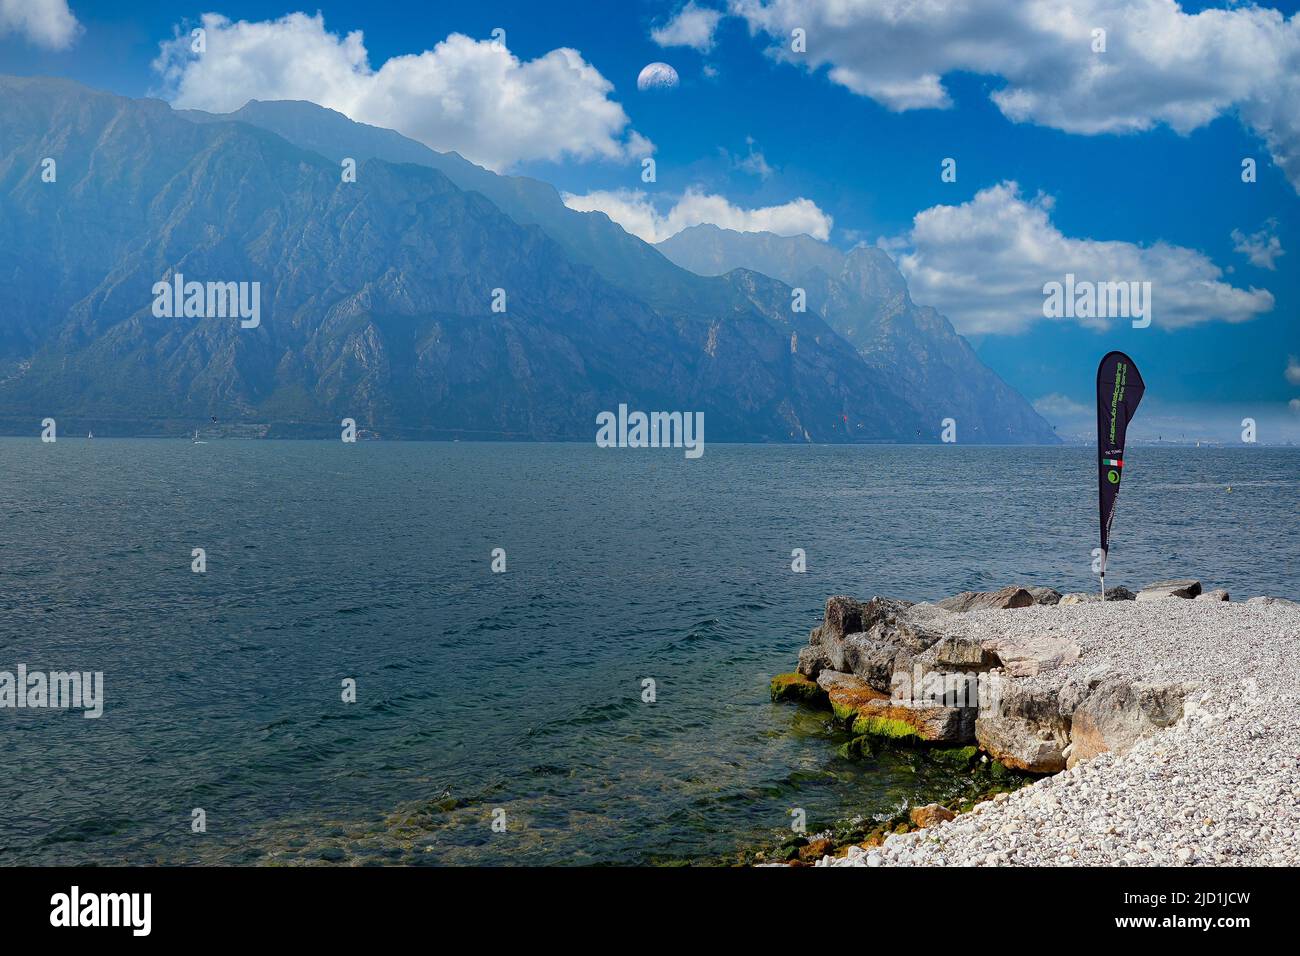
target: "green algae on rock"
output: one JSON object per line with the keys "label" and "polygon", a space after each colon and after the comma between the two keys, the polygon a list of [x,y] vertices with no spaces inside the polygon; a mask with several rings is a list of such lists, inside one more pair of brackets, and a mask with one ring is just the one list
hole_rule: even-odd
{"label": "green algae on rock", "polygon": [[795,672],[775,676],[771,679],[770,686],[771,700],[775,702],[790,700],[812,704],[825,704],[827,700],[826,692],[813,681],[801,674]]}

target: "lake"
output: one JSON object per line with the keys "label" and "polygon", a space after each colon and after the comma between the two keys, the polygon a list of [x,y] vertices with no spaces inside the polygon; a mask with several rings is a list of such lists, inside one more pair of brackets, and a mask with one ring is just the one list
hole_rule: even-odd
{"label": "lake", "polygon": [[[673,449],[599,449],[592,445],[68,439],[45,445],[35,439],[0,439],[0,669],[103,671],[104,715],[91,721],[74,710],[0,710],[0,863],[246,863],[325,860],[431,864],[659,863],[719,858],[788,835],[791,808],[805,809],[810,831],[850,815],[889,812],[945,784],[904,754],[854,762],[838,758],[825,715],[768,701],[768,678],[789,669],[829,594],[927,599],[1014,583],[1093,591],[1097,525],[1094,450],[1078,447],[712,446],[696,461]],[[1300,597],[1300,448],[1129,448],[1106,583],[1134,587],[1166,577],[1193,576],[1240,599],[1259,594]],[[806,551],[807,573],[790,570],[794,548]],[[192,572],[193,549],[205,549],[206,573]],[[505,550],[506,572],[492,572],[495,548]],[[355,680],[356,703],[343,702],[344,680]],[[206,832],[193,832],[194,809],[203,809]]]}

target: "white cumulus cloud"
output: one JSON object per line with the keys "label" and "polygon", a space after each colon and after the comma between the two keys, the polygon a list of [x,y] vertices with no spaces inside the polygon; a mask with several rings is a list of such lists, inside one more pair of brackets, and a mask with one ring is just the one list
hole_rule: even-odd
{"label": "white cumulus cloud", "polygon": [[691,0],[663,26],[651,30],[651,39],[661,47],[683,46],[692,48],[702,52],[708,52],[714,46],[714,33],[722,15],[721,11],[699,6]]}
{"label": "white cumulus cloud", "polygon": [[643,190],[620,189],[613,191],[594,191],[581,195],[563,193],[565,205],[582,212],[601,211],[633,235],[651,243],[660,242],[688,227],[704,223],[742,232],[770,232],[785,236],[805,234],[824,241],[828,239],[834,221],[812,201],[802,197],[780,205],[747,209],[737,206],[724,197],[689,188],[666,212],[662,212]]}
{"label": "white cumulus cloud", "polygon": [[62,50],[70,46],[81,29],[79,22],[70,10],[66,0],[0,0],[0,37],[12,33],[22,36],[31,43],[54,50]]}
{"label": "white cumulus cloud", "polygon": [[[1172,0],[859,0],[730,0],[730,12],[745,19],[751,31],[772,38],[771,55],[813,70],[826,68],[832,81],[895,110],[952,106],[943,78],[959,70],[1004,78],[1005,84],[990,95],[1006,117],[1082,134],[1136,132],[1164,123],[1184,135],[1233,109],[1264,140],[1273,158],[1300,192],[1300,18],[1250,4],[1188,13]],[[791,50],[791,30],[806,30],[806,53]],[[1105,52],[1095,51],[1094,30],[1105,30]]]}
{"label": "white cumulus cloud", "polygon": [[1286,380],[1293,385],[1300,385],[1300,359],[1291,354],[1288,359],[1285,375]]}
{"label": "white cumulus cloud", "polygon": [[[1063,281],[1069,272],[1080,282],[1151,282],[1150,314],[1154,325],[1173,328],[1214,321],[1243,322],[1273,308],[1275,298],[1265,289],[1239,289],[1221,280],[1224,272],[1200,251],[1161,242],[1148,245],[1065,236],[1051,221],[1052,197],[1023,198],[1016,182],[1007,182],[979,191],[972,200],[960,205],[938,205],[917,213],[910,232],[885,244],[893,250],[915,300],[939,308],[962,333],[1016,333],[1044,319],[1044,284]],[[1122,318],[1069,320],[1096,328],[1107,328]]]}
{"label": "white cumulus cloud", "polygon": [[301,99],[334,109],[360,122],[391,128],[439,150],[453,150],[496,171],[527,160],[620,159],[646,155],[654,146],[629,128],[629,120],[621,105],[610,97],[614,87],[574,49],[558,48],[527,62],[516,57],[502,44],[453,33],[430,50],[391,58],[375,69],[371,66],[360,30],[343,36],[327,31],[321,14],[292,13],[274,21],[233,21],[213,12],[202,16],[207,52],[193,54],[188,32],[162,44],[155,67],[163,77],[163,94],[177,106],[223,112],[237,109],[249,100]]}
{"label": "white cumulus cloud", "polygon": [[1234,229],[1231,234],[1235,251],[1246,255],[1252,265],[1272,271],[1276,269],[1275,261],[1279,257],[1286,254],[1276,233],[1276,221],[1270,220],[1263,229],[1248,236],[1240,230]]}

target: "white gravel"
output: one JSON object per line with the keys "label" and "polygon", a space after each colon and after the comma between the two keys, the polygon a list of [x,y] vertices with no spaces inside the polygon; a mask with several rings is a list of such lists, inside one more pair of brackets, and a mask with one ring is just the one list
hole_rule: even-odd
{"label": "white gravel", "polygon": [[1028,680],[1060,684],[1068,674],[1104,668],[1111,675],[1157,682],[1196,683],[1179,724],[1144,739],[1122,756],[1106,753],[930,829],[888,837],[882,847],[867,851],[854,847],[846,859],[825,858],[817,865],[1300,865],[1300,604],[1246,605],[1171,598],[1152,602],[1115,602],[953,614],[922,608],[946,634],[979,637],[1048,635],[1074,641],[1082,650],[1078,662]]}

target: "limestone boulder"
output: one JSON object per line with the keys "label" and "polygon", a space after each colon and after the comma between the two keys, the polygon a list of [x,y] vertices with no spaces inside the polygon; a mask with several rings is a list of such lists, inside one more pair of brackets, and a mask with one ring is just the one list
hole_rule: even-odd
{"label": "limestone boulder", "polygon": [[1035,773],[1055,773],[1065,768],[1066,760],[1063,752],[1070,742],[1070,719],[1061,715],[1056,691],[1029,687],[1016,680],[998,680],[989,706],[981,708],[975,724],[975,735],[980,745],[992,757],[1006,766]]}
{"label": "limestone boulder", "polygon": [[974,741],[976,707],[910,706],[889,700],[874,700],[860,706],[850,728],[853,734],[887,738],[901,742],[962,744]]}
{"label": "limestone boulder", "polygon": [[841,689],[857,690],[870,687],[865,681],[851,674],[836,671],[829,669],[824,669],[815,680],[819,687],[828,693]]}
{"label": "limestone boulder", "polygon": [[[810,633],[809,646],[820,649],[820,654],[834,670],[847,671],[852,669],[846,656],[846,640],[851,635],[877,630],[877,639],[885,639],[899,627],[912,603],[878,596],[864,602],[845,596],[833,596],[827,600],[823,622]],[[817,656],[811,652],[807,655],[809,669],[815,667]]]}
{"label": "limestone boulder", "polygon": [[819,644],[809,644],[800,649],[798,659],[797,672],[815,681],[823,671],[833,670],[833,664],[826,649]]}
{"label": "limestone boulder", "polygon": [[844,642],[843,655],[844,669],[861,678],[878,691],[886,694],[890,691],[893,673],[896,669],[906,669],[910,664],[911,656],[897,645],[873,639],[865,633],[848,635]]}
{"label": "limestone boulder", "polygon": [[1079,659],[1080,651],[1078,645],[1066,639],[1045,635],[1021,636],[1001,635],[984,640],[983,646],[986,651],[996,656],[1008,677],[1033,677],[1050,670],[1070,665]]}
{"label": "limestone boulder", "polygon": [[1182,717],[1184,704],[1189,688],[1182,684],[1156,684],[1111,678],[1103,681],[1075,707],[1071,720],[1071,747],[1067,765],[1071,767],[1102,752],[1124,753],[1142,738],[1174,724]]}
{"label": "limestone boulder", "polygon": [[828,696],[831,701],[831,713],[835,714],[835,718],[847,727],[852,727],[860,711],[872,702],[889,700],[889,698],[863,682],[857,685],[842,684],[828,692]]}
{"label": "limestone boulder", "polygon": [[1059,604],[1063,594],[1050,587],[1036,586],[1031,586],[1025,588],[1033,598],[1034,604],[1048,606]]}
{"label": "limestone boulder", "polygon": [[1000,666],[1001,662],[997,655],[979,639],[966,637],[946,637],[939,640],[916,658],[926,670],[971,671],[983,671]]}
{"label": "limestone boulder", "polygon": [[1035,603],[1034,596],[1025,588],[1017,586],[1010,586],[994,592],[979,592],[969,591],[935,602],[937,607],[957,613],[962,613],[977,610],[1018,608],[1030,606]]}
{"label": "limestone boulder", "polygon": [[824,638],[841,639],[848,634],[862,631],[862,603],[848,596],[833,596],[827,599],[821,631]]}
{"label": "limestone boulder", "polygon": [[1176,598],[1193,599],[1202,592],[1202,587],[1199,581],[1192,579],[1173,579],[1153,583],[1148,585],[1140,590],[1137,595],[1137,601],[1157,600],[1176,597]]}

